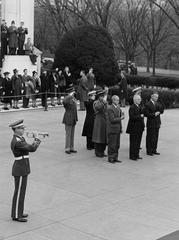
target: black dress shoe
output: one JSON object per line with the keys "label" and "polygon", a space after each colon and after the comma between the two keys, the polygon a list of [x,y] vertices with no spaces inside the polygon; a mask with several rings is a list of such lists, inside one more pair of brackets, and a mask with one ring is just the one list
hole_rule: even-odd
{"label": "black dress shoe", "polygon": [[153,154],[157,155],[161,155],[160,154],[159,152],[153,152]]}
{"label": "black dress shoe", "polygon": [[141,157],[139,155],[137,159],[144,159]]}
{"label": "black dress shoe", "polygon": [[70,150],[71,153],[77,153],[77,151],[75,150]]}
{"label": "black dress shoe", "polygon": [[130,158],[130,160],[137,161],[139,159],[135,158]]}
{"label": "black dress shoe", "polygon": [[123,162],[117,159],[113,161],[115,161],[116,162],[121,163]]}
{"label": "black dress shoe", "polygon": [[22,216],[22,218],[27,218],[28,216],[29,215],[24,213]]}
{"label": "black dress shoe", "polygon": [[87,147],[87,150],[93,150],[95,148],[89,147]]}
{"label": "black dress shoe", "polygon": [[23,222],[27,222],[28,220],[24,218],[12,218],[13,221]]}
{"label": "black dress shoe", "polygon": [[101,154],[96,154],[96,157],[103,158],[103,155]]}
{"label": "black dress shoe", "polygon": [[147,153],[147,155],[152,156],[153,156],[153,153]]}
{"label": "black dress shoe", "polygon": [[102,155],[103,157],[107,157],[107,156],[104,152]]}
{"label": "black dress shoe", "polygon": [[115,162],[116,161],[111,159],[107,161],[110,163],[113,163],[114,165]]}
{"label": "black dress shoe", "polygon": [[65,153],[70,154],[71,154],[71,151],[70,150],[66,150]]}

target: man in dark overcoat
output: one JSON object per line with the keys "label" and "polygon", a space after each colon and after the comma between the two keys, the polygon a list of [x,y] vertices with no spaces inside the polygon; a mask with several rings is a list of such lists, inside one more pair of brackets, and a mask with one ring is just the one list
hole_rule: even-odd
{"label": "man in dark overcoat", "polygon": [[49,93],[51,100],[51,105],[54,106],[55,106],[55,98],[57,90],[58,85],[57,84],[57,79],[56,70],[52,70],[50,74],[49,75],[49,87],[50,95]]}
{"label": "man in dark overcoat", "polygon": [[47,96],[50,86],[49,79],[49,75],[47,71],[45,69],[40,76],[41,84],[41,102],[43,107],[47,108],[47,97],[49,96]]}
{"label": "man in dark overcoat", "polygon": [[97,99],[94,103],[94,110],[95,116],[93,132],[92,141],[94,142],[95,154],[96,156],[101,158],[106,156],[104,152],[106,147],[107,141],[107,127],[106,123],[107,107],[107,102],[104,98],[106,92],[105,90],[101,90],[95,94]]}
{"label": "man in dark overcoat", "polygon": [[29,152],[35,152],[39,146],[41,142],[34,134],[34,140],[32,144],[28,144],[23,136],[24,132],[24,129],[23,120],[19,120],[9,125],[12,129],[14,133],[13,138],[11,142],[11,149],[15,160],[12,169],[12,175],[14,179],[15,188],[13,197],[12,206],[11,216],[13,221],[23,222],[27,222],[27,220],[28,214],[24,214],[24,202],[26,190],[28,176],[30,173]]}
{"label": "man in dark overcoat", "polygon": [[140,105],[141,101],[141,99],[140,95],[134,95],[133,100],[133,104],[130,106],[129,111],[129,119],[126,132],[127,133],[131,136],[130,137],[129,142],[130,140],[129,147],[129,159],[132,160],[137,161],[138,159],[142,159],[139,155],[140,147],[142,136],[142,134],[144,130],[144,115],[143,110]]}
{"label": "man in dark overcoat", "polygon": [[161,120],[160,115],[163,114],[164,110],[164,106],[158,101],[159,96],[158,92],[153,92],[150,100],[145,106],[144,112],[146,117],[147,117],[147,126],[146,145],[146,151],[147,155],[153,156],[155,153],[155,155],[159,155],[161,153],[157,152],[158,139],[159,135],[159,131],[161,124]]}
{"label": "man in dark overcoat", "polygon": [[113,95],[112,98],[112,104],[108,107],[107,112],[107,125],[108,143],[108,161],[111,163],[120,162],[122,161],[118,160],[118,152],[120,145],[120,135],[122,131],[122,125],[121,120],[124,119],[124,115],[121,110],[119,106],[119,98],[117,95]]}
{"label": "man in dark overcoat", "polygon": [[14,55],[16,54],[16,50],[18,46],[18,36],[17,38],[18,30],[16,26],[15,27],[15,22],[13,21],[12,20],[11,25],[8,30],[9,38],[9,53],[10,55]]}
{"label": "man in dark overcoat", "polygon": [[74,149],[74,141],[75,127],[78,120],[77,111],[77,104],[76,100],[74,96],[75,92],[75,90],[73,86],[69,86],[71,87],[67,89],[68,95],[64,98],[63,103],[63,105],[65,109],[65,111],[62,123],[66,124],[65,125],[66,137],[65,152],[68,154],[74,153],[78,152]]}
{"label": "man in dark overcoat", "polygon": [[81,69],[80,74],[81,78],[79,80],[79,87],[78,87],[80,102],[80,110],[84,111],[85,109],[84,102],[88,100],[88,94],[87,96],[88,92],[87,78],[83,69],[82,71]]}
{"label": "man in dark overcoat", "polygon": [[23,55],[25,52],[23,48],[24,47],[25,39],[25,35],[28,34],[28,29],[26,28],[24,28],[24,23],[22,20],[20,23],[20,27],[18,29],[18,53],[19,55]]}
{"label": "man in dark overcoat", "polygon": [[94,149],[94,143],[92,142],[92,138],[94,123],[94,118],[95,118],[93,105],[94,103],[96,91],[95,90],[88,92],[89,100],[84,102],[84,103],[86,110],[86,115],[83,128],[82,135],[82,136],[86,136],[86,146],[88,150],[90,150]]}
{"label": "man in dark overcoat", "polygon": [[11,79],[12,80],[12,84],[14,99],[14,104],[13,108],[18,109],[19,109],[18,104],[19,101],[21,97],[21,90],[23,89],[23,85],[21,76],[18,73],[20,72],[16,69],[14,69],[13,72],[14,73]]}
{"label": "man in dark overcoat", "polygon": [[1,56],[3,60],[5,54],[6,56],[7,54],[8,38],[8,28],[5,21],[6,20],[2,20],[1,27]]}
{"label": "man in dark overcoat", "polygon": [[86,76],[87,78],[87,83],[88,91],[90,91],[94,90],[94,89],[96,85],[94,72],[93,74],[93,68],[90,68]]}
{"label": "man in dark overcoat", "polygon": [[25,69],[23,71],[24,75],[23,73],[22,77],[23,93],[23,108],[28,108],[29,106],[30,90],[29,81],[30,83],[31,77],[32,76],[28,75],[28,71],[29,70]]}

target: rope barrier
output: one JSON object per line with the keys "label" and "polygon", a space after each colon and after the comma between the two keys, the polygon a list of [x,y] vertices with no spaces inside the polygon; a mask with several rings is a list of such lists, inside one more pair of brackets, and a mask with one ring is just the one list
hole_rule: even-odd
{"label": "rope barrier", "polygon": [[[32,96],[42,95],[45,94],[43,95],[47,94],[48,97],[48,94],[54,94],[56,96],[60,95],[61,96],[65,96],[68,94],[64,92],[57,92],[59,93],[55,92],[50,92],[46,91],[48,92],[32,93],[34,94],[29,93],[27,98],[30,98]],[[16,98],[20,97],[18,98],[25,97],[28,95],[26,94],[22,94],[20,95],[12,95],[6,96],[4,95],[0,96],[0,98],[4,98],[2,99],[7,98]]]}

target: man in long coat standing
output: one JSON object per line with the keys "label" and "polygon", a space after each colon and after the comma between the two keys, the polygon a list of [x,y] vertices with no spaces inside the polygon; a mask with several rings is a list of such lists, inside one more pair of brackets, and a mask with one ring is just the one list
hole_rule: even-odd
{"label": "man in long coat standing", "polygon": [[8,28],[6,24],[5,20],[2,20],[1,29],[1,57],[4,58],[4,55],[7,55],[8,37]]}
{"label": "man in long coat standing", "polygon": [[84,71],[82,69],[80,72],[81,79],[80,77],[79,84],[79,88],[77,89],[79,89],[80,105],[80,110],[84,111],[85,109],[84,102],[88,100],[88,95],[87,97],[88,91],[87,78]]}
{"label": "man in long coat standing", "polygon": [[140,147],[142,136],[142,134],[144,130],[144,115],[142,107],[140,106],[141,100],[141,99],[140,95],[134,95],[133,99],[133,103],[130,107],[129,112],[129,119],[126,132],[127,133],[130,135],[129,157],[130,161],[131,160],[137,161],[138,159],[142,159],[139,155]]}
{"label": "man in long coat standing", "polygon": [[161,153],[157,152],[158,139],[160,126],[161,124],[161,120],[160,115],[163,114],[164,110],[164,108],[163,106],[158,100],[159,95],[158,92],[153,92],[153,93],[150,100],[145,106],[145,115],[147,118],[147,126],[146,145],[146,149],[147,155],[153,156],[155,153],[155,155],[159,155]]}
{"label": "man in long coat standing", "polygon": [[96,156],[101,158],[105,156],[106,156],[104,152],[106,147],[107,141],[106,117],[107,113],[107,101],[103,99],[106,92],[105,90],[100,90],[96,95],[97,100],[94,103],[94,108],[95,116],[93,132],[92,140],[94,143],[95,150],[95,154]]}
{"label": "man in long coat standing", "polygon": [[19,70],[15,69],[13,71],[14,74],[11,79],[12,81],[13,92],[14,98],[14,104],[13,108],[18,109],[19,109],[18,104],[19,101],[21,97],[20,94],[21,96],[21,91],[23,86],[22,82],[22,78],[21,77],[18,73],[18,71]]}
{"label": "man in long coat standing", "polygon": [[15,27],[15,22],[13,21],[12,20],[11,25],[8,30],[9,36],[9,53],[10,55],[14,55],[16,54],[16,50],[18,46],[18,36],[17,38],[18,30],[16,26]]}
{"label": "man in long coat standing", "polygon": [[94,123],[94,119],[95,115],[94,114],[94,110],[93,106],[95,98],[96,91],[93,90],[93,91],[88,92],[89,100],[84,102],[86,110],[86,115],[84,124],[82,134],[82,136],[86,136],[86,146],[88,150],[90,150],[94,149],[94,143],[92,142],[92,138]]}

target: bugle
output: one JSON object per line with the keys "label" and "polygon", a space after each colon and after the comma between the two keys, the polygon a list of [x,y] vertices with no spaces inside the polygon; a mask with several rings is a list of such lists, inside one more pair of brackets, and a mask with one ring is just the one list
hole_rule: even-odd
{"label": "bugle", "polygon": [[27,132],[29,131],[25,132],[26,136],[29,138],[42,138],[49,137],[49,133],[45,132]]}

